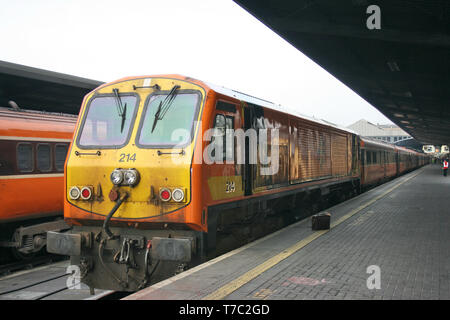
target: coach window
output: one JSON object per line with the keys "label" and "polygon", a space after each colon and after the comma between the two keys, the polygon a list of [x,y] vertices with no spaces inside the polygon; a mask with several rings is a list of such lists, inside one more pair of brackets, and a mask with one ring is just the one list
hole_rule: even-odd
{"label": "coach window", "polygon": [[32,172],[33,170],[33,154],[32,145],[29,143],[19,143],[17,147],[17,162],[18,170],[21,172]]}
{"label": "coach window", "polygon": [[57,144],[55,147],[55,166],[57,171],[63,171],[67,152],[68,150],[68,146],[64,144]]}
{"label": "coach window", "polygon": [[372,152],[370,151],[366,151],[366,158],[367,162],[366,160],[367,165],[370,165],[372,162],[372,158],[371,156]]}
{"label": "coach window", "polygon": [[51,157],[50,153],[51,153],[50,149],[50,145],[46,144],[38,144],[37,149],[37,168],[39,171],[46,172],[51,171]]}

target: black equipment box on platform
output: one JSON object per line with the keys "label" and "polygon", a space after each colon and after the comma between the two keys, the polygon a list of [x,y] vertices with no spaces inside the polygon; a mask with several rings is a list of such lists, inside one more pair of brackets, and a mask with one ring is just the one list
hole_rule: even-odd
{"label": "black equipment box on platform", "polygon": [[331,216],[330,213],[323,212],[325,213],[320,213],[312,216],[312,229],[315,230],[325,230],[330,229],[330,220]]}

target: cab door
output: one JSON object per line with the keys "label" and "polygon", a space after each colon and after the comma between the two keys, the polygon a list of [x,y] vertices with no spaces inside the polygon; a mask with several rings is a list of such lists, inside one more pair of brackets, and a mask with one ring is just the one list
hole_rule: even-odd
{"label": "cab door", "polygon": [[216,107],[213,115],[211,127],[214,131],[211,140],[211,144],[215,144],[211,149],[211,156],[213,163],[208,165],[208,184],[210,191],[211,197],[213,201],[226,199],[244,195],[244,165],[237,162],[236,141],[234,134],[235,130],[242,129],[242,121],[240,113],[241,107],[237,104],[233,102],[220,99],[216,103]]}

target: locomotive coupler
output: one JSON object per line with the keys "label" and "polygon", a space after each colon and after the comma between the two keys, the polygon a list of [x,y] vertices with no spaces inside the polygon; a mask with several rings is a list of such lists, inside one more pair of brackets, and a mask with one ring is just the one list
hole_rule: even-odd
{"label": "locomotive coupler", "polygon": [[86,277],[90,270],[91,271],[93,268],[93,264],[92,260],[85,257],[81,257],[79,265],[80,269],[80,278],[83,279]]}
{"label": "locomotive coupler", "polygon": [[126,237],[121,237],[121,243],[120,252],[117,253],[114,258],[114,262],[121,264],[124,264],[131,268],[135,269],[138,267],[135,260],[135,249],[144,249],[144,238],[137,236],[128,236]]}

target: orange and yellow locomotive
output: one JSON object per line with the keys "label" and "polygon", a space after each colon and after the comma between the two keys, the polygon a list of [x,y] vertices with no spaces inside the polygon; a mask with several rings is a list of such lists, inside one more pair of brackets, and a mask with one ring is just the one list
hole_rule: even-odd
{"label": "orange and yellow locomotive", "polygon": [[66,163],[64,213],[65,221],[73,227],[70,233],[48,232],[48,251],[72,256],[72,263],[80,266],[81,280],[93,288],[105,288],[123,291],[133,291],[281,227],[323,208],[327,199],[344,199],[360,191],[361,185],[360,139],[355,133],[324,122],[291,113],[270,102],[194,79],[176,75],[125,78],[102,86],[85,96]]}

